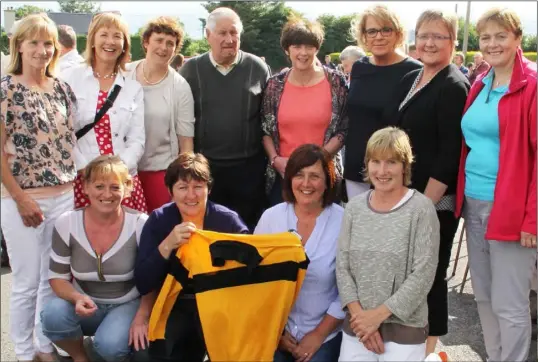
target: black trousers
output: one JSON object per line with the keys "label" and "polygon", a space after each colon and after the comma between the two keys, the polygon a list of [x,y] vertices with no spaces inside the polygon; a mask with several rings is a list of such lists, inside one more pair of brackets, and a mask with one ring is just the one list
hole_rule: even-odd
{"label": "black trousers", "polygon": [[165,339],[150,343],[149,354],[151,361],[166,362],[203,362],[206,352],[206,348],[196,302],[195,298],[189,299],[181,299],[179,296],[168,318],[165,333]]}
{"label": "black trousers", "polygon": [[265,193],[265,172],[267,160],[264,154],[260,153],[259,155],[243,160],[230,166],[222,166],[215,162],[210,162],[212,176],[214,180],[212,189],[209,196],[210,200],[236,211],[252,232],[267,205],[267,199]]}
{"label": "black trousers", "polygon": [[453,211],[438,211],[437,213],[440,224],[440,237],[439,260],[434,281],[427,298],[428,310],[429,332],[429,336],[442,336],[448,334],[448,287],[446,279],[447,273],[447,269],[449,265],[453,240],[457,231],[459,220],[454,215]]}

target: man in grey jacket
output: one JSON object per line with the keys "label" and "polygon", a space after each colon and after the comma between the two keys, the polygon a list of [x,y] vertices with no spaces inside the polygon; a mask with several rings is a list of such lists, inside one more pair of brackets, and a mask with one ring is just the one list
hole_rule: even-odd
{"label": "man in grey jacket", "polygon": [[213,201],[228,207],[237,212],[252,230],[256,224],[265,206],[264,184],[266,160],[263,150],[260,117],[262,93],[270,74],[268,67],[260,58],[240,50],[240,38],[243,27],[239,17],[232,9],[220,7],[209,14],[206,24],[205,34],[210,45],[210,51],[189,60],[179,71],[190,85],[195,103],[195,151],[203,154],[210,162],[214,184],[209,197]]}

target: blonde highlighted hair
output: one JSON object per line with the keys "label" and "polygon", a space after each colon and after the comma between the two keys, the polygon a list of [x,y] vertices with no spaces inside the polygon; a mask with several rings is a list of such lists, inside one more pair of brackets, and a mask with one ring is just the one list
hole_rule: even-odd
{"label": "blonde highlighted hair", "polygon": [[355,19],[351,23],[351,27],[350,32],[352,36],[357,42],[358,46],[368,51],[366,36],[366,23],[368,17],[373,17],[384,26],[388,26],[392,28],[397,37],[397,40],[395,45],[395,49],[403,47],[406,39],[405,29],[401,20],[397,14],[386,6],[378,4],[368,8]]}
{"label": "blonde highlighted hair", "polygon": [[514,11],[510,9],[502,8],[495,7],[488,10],[483,14],[479,17],[476,27],[476,29],[479,36],[485,27],[487,22],[491,21],[495,22],[502,27],[514,33],[516,38],[522,36],[523,32],[521,21],[518,15]]}
{"label": "blonde highlighted hair", "polygon": [[128,168],[118,155],[102,155],[94,159],[86,166],[82,177],[85,183],[95,182],[96,180],[108,178],[112,176],[117,177],[126,190],[124,194],[129,195],[133,189],[133,181],[128,169]]}
{"label": "blonde highlighted hair", "polygon": [[448,32],[451,40],[455,46],[457,45],[458,19],[456,13],[440,10],[434,9],[430,9],[424,11],[419,17],[416,23],[415,30],[415,35],[418,35],[420,28],[425,24],[438,21],[444,25]]}
{"label": "blonde highlighted hair", "polygon": [[29,15],[20,20],[10,40],[10,50],[11,58],[5,73],[16,75],[22,74],[23,62],[20,51],[20,47],[25,40],[36,40],[40,38],[47,38],[52,41],[55,49],[53,56],[46,68],[45,73],[47,77],[53,77],[56,65],[60,56],[60,45],[58,39],[58,33],[56,25],[46,14],[41,13]]}
{"label": "blonde highlighted hair", "polygon": [[125,65],[129,60],[131,48],[131,40],[127,23],[125,21],[119,14],[111,12],[105,12],[95,15],[91,22],[89,27],[85,52],[85,60],[87,64],[93,67],[95,64],[95,37],[97,32],[104,27],[116,27],[123,35],[124,44],[123,45],[123,50],[116,63],[116,67],[125,70]]}
{"label": "blonde highlighted hair", "polygon": [[375,132],[368,141],[366,149],[365,160],[364,158],[365,169],[363,173],[365,182],[371,183],[368,173],[368,165],[370,160],[375,159],[392,159],[403,163],[404,173],[403,182],[405,186],[411,185],[411,166],[414,160],[410,141],[408,135],[401,129],[394,127],[387,127]]}

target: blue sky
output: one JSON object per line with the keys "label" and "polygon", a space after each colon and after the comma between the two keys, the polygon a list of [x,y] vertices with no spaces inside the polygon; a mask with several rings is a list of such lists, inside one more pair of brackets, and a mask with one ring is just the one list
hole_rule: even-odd
{"label": "blue sky", "polygon": [[[202,30],[199,18],[205,18],[207,14],[206,10],[200,5],[205,2],[195,1],[101,1],[101,10],[120,10],[129,24],[131,32],[135,32],[153,17],[161,15],[170,15],[179,17],[184,24],[186,32],[193,38],[202,38]],[[314,19],[323,13],[327,13],[339,16],[355,12],[359,12],[366,7],[376,3],[386,3],[398,13],[408,29],[413,29],[415,21],[420,13],[427,8],[440,8],[454,11],[457,3],[458,16],[465,17],[467,2],[445,1],[429,1],[425,2],[411,1],[381,1],[377,2],[365,1],[286,1],[287,5],[303,13],[309,18]],[[491,1],[483,2],[474,0],[471,4],[471,20],[475,21],[486,9],[496,5],[514,9],[521,18],[525,33],[537,34],[537,1],[507,1],[499,2]],[[1,19],[3,24],[3,10],[7,7],[11,6],[15,8],[22,5],[27,4],[48,8],[54,11],[58,11],[59,7],[56,1],[1,1],[2,12]]]}

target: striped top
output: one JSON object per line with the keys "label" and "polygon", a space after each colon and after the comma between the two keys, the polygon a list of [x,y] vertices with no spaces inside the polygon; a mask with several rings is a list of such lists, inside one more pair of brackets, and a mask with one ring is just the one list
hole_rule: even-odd
{"label": "striped top", "polygon": [[64,213],[56,221],[52,238],[52,247],[49,270],[49,279],[62,279],[72,281],[74,286],[78,291],[91,297],[96,303],[111,304],[121,304],[133,300],[140,295],[135,285],[134,276],[134,266],[141,232],[148,216],[131,209],[123,207],[125,217],[120,235],[112,246],[102,257],[102,271],[105,281],[100,280],[98,274],[98,258],[87,237],[84,222],[84,208]]}

